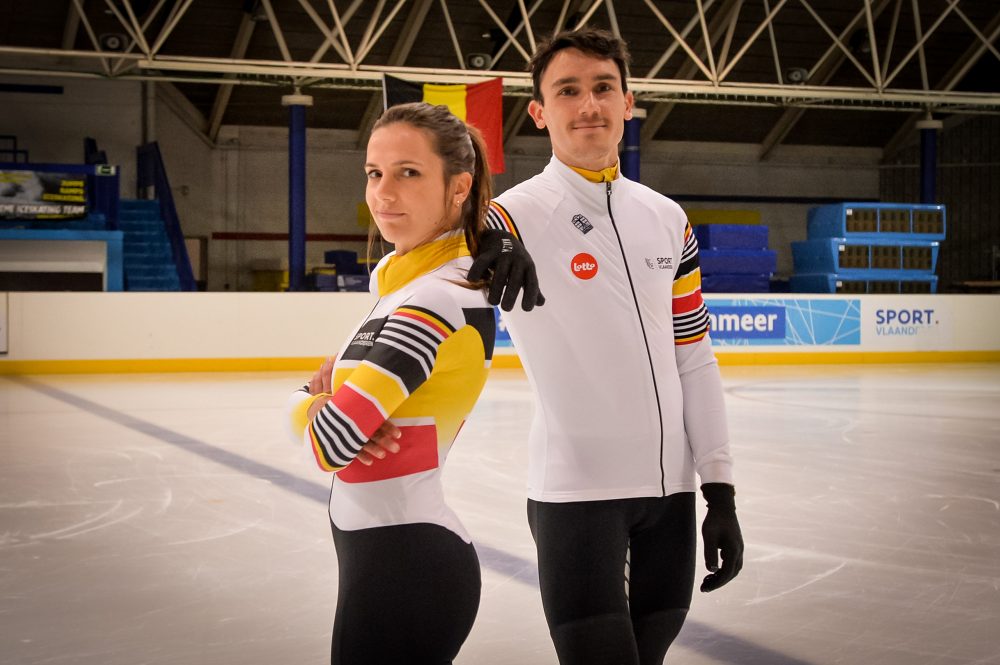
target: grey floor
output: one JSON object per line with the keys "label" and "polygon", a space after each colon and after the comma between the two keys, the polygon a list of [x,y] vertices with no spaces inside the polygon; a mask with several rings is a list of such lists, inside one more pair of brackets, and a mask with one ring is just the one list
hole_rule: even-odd
{"label": "grey floor", "polygon": [[[329,479],[311,468],[282,430],[281,407],[288,392],[303,383],[299,373],[0,377],[0,664],[73,664],[81,665],[322,663],[326,660],[337,586],[336,562],[324,509]],[[666,661],[671,664],[820,665],[1000,664],[1000,365],[909,365],[723,369],[737,465],[739,509],[747,543],[746,566],[738,580],[711,595],[697,593],[688,622]],[[474,536],[483,566],[484,594],[476,625],[457,664],[555,664],[538,597],[533,548],[524,517],[525,433],[531,407],[527,384],[519,371],[496,371],[450,458],[446,479],[449,500]]]}

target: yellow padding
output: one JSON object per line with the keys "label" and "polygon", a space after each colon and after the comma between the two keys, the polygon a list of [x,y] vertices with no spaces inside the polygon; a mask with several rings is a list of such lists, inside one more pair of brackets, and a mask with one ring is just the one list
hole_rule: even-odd
{"label": "yellow padding", "polygon": [[[298,371],[311,375],[323,361],[322,357],[302,358],[173,359],[109,360],[66,360],[0,361],[0,375],[57,374],[211,372],[237,372]],[[1000,362],[1000,350],[974,351],[863,352],[773,352],[729,353],[717,349],[716,355],[721,365],[868,364],[987,362]],[[519,357],[513,353],[493,356],[491,367],[498,369],[515,369],[523,367]]]}
{"label": "yellow padding", "polygon": [[684,210],[691,225],[713,224],[758,225],[761,223],[761,215],[759,211],[751,210],[714,210],[710,209],[692,210]]}
{"label": "yellow padding", "polygon": [[741,365],[791,365],[814,364],[876,364],[921,363],[989,362],[1000,362],[1000,351],[930,351],[908,352],[840,352],[742,353],[727,353],[723,351],[715,351],[720,365],[732,366]]}

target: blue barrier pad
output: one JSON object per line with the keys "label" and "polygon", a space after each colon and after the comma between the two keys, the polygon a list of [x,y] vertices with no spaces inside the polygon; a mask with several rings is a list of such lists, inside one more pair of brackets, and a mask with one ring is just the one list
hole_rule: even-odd
{"label": "blue barrier pad", "polygon": [[759,225],[704,224],[693,227],[699,247],[703,249],[766,249],[768,245],[768,227]]}

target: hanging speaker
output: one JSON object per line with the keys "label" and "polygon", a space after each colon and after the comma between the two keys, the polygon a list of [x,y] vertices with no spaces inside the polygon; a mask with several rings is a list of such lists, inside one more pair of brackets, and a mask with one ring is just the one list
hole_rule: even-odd
{"label": "hanging speaker", "polygon": [[127,36],[120,33],[107,33],[99,35],[99,43],[103,51],[120,52],[124,51],[127,47]]}

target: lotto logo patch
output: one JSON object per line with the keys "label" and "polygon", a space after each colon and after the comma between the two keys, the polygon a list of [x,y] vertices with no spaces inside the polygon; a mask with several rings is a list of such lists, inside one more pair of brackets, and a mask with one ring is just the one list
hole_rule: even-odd
{"label": "lotto logo patch", "polygon": [[598,273],[598,267],[596,259],[591,255],[587,253],[579,253],[571,259],[571,272],[578,278],[584,280],[592,279]]}

